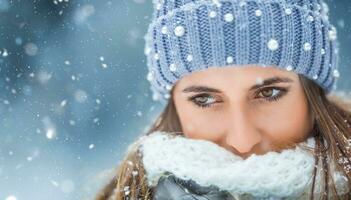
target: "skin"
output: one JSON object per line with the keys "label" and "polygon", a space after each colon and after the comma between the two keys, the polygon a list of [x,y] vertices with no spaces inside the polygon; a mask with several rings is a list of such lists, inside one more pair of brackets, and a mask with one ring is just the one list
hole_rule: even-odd
{"label": "skin", "polygon": [[[296,73],[292,71],[283,70],[276,67],[270,66],[264,68],[256,65],[246,65],[238,67],[223,67],[225,68],[212,67],[199,71],[193,72],[184,76],[176,82],[172,95],[174,99],[175,106],[179,117],[184,135],[189,138],[209,140],[223,147],[229,151],[245,159],[253,154],[261,155],[271,151],[279,152],[284,149],[293,148],[296,143],[304,141],[310,134],[313,128],[314,118],[310,110],[308,102],[301,84]],[[265,80],[273,77],[278,77],[284,79],[288,78],[291,82],[282,82],[263,84]],[[219,91],[210,91],[199,88],[197,92],[188,88],[192,86],[205,86]],[[268,101],[269,98],[280,96],[276,101]],[[200,107],[196,104],[204,105],[209,107]],[[254,84],[258,87],[250,89]],[[193,98],[192,102],[189,98]]]}

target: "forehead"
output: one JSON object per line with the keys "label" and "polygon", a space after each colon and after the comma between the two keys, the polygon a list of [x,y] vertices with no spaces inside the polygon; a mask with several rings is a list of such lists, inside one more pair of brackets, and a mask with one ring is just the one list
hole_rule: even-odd
{"label": "forehead", "polygon": [[274,76],[278,76],[287,77],[291,79],[295,80],[299,77],[295,72],[277,68],[278,67],[270,66],[265,67],[254,65],[240,65],[242,66],[224,67],[211,67],[206,69],[193,72],[184,76],[176,83],[177,87],[187,86],[191,84],[216,84],[225,83],[238,85],[236,84],[240,83],[241,85],[248,84],[254,84],[258,78],[266,79]]}

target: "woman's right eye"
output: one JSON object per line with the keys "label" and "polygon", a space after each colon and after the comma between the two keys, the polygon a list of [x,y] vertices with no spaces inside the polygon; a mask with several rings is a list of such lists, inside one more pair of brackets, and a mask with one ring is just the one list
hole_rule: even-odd
{"label": "woman's right eye", "polygon": [[208,107],[213,106],[213,105],[216,101],[215,97],[212,96],[207,94],[203,94],[199,95],[196,95],[188,98],[188,100],[195,104],[197,106],[202,107],[200,108],[204,108]]}

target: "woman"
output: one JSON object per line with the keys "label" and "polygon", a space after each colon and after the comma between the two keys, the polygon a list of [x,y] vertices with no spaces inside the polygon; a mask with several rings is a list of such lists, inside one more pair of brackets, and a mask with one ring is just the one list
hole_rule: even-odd
{"label": "woman", "polygon": [[338,57],[338,44],[335,27],[328,22],[328,6],[321,0],[153,0],[155,10],[153,20],[145,37],[146,41],[145,53],[147,57],[149,73],[146,78],[150,81],[154,99],[167,104],[164,110],[146,134],[129,147],[127,154],[119,166],[116,175],[106,187],[98,194],[97,199],[254,199],[350,199],[350,153],[349,149],[350,133],[351,103],[333,94],[339,74],[337,69]]}

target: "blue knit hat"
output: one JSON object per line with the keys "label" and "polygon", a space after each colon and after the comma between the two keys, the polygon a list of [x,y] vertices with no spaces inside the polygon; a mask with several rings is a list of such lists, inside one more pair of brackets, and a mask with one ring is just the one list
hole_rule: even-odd
{"label": "blue knit hat", "polygon": [[170,92],[176,81],[187,74],[213,66],[220,67],[236,67],[247,64],[256,64],[263,67],[272,66],[301,74],[317,83],[328,94],[332,89],[336,89],[336,80],[340,75],[337,69],[338,57],[338,49],[337,32],[335,27],[329,23],[328,17],[329,13],[327,4],[321,0],[153,0],[154,10],[152,21],[145,36],[145,52],[148,69],[147,79],[150,83],[153,94],[153,100],[166,103],[170,96]]}

